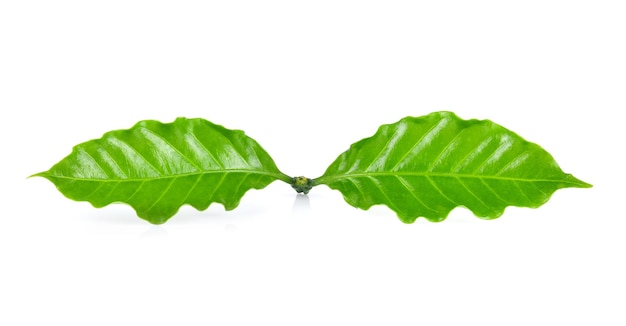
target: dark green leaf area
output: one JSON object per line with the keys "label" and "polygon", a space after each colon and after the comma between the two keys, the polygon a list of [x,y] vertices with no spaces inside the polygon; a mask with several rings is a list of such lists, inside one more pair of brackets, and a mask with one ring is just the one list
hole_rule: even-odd
{"label": "dark green leaf area", "polygon": [[261,189],[277,179],[289,182],[290,178],[280,172],[271,158],[258,143],[239,130],[230,130],[202,119],[191,119],[179,118],[175,122],[167,124],[149,120],[140,122],[130,129],[108,132],[102,138],[89,141],[75,146],[71,154],[55,165],[48,171],[37,174],[50,180],[67,197],[74,200],[90,202],[94,207],[102,207],[114,202],[122,202],[131,205],[140,217],[152,223],[161,224],[174,215],[183,204],[188,204],[199,210],[204,210],[213,202],[221,203],[228,211],[236,207],[248,189]]}
{"label": "dark green leaf area", "polygon": [[396,123],[381,126],[375,135],[355,143],[332,163],[322,177],[314,180],[314,184],[324,184],[341,192],[348,203],[358,208],[367,209],[373,205],[383,204],[395,211],[403,222],[411,223],[421,216],[433,221],[443,221],[452,209],[458,206],[464,206],[480,217],[489,219],[499,217],[507,206],[537,207],[545,203],[557,189],[569,187],[590,187],[590,185],[562,171],[551,155],[539,146],[525,140],[513,132],[488,120],[463,120],[449,112],[436,112],[423,117],[407,117]]}

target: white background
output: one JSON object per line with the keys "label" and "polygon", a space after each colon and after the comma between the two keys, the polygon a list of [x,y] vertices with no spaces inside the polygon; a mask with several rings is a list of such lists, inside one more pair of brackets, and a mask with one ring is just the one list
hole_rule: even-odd
{"label": "white background", "polygon": [[[0,325],[417,325],[626,325],[626,294],[624,186],[624,129],[621,114],[626,107],[626,12],[621,1],[337,1],[145,1],[8,1],[0,3],[0,112],[1,118]],[[137,218],[129,206],[115,205],[100,209],[64,198],[46,179],[26,177],[49,168],[71,151],[72,146],[112,130],[131,127],[137,120],[154,119],[169,122],[179,116],[202,117],[233,129],[243,129],[267,150],[286,174],[316,177],[351,143],[373,134],[380,124],[440,110],[452,110],[463,118],[491,119],[551,151],[564,170],[594,185],[592,189],[561,189],[540,209],[509,208],[499,220],[483,221],[459,207],[442,224],[420,220],[410,226],[402,223],[385,206],[362,211],[345,204],[340,193],[321,186],[299,199],[288,185],[278,182],[261,191],[249,191],[235,211],[227,212],[218,204],[201,213],[186,206],[165,225],[153,226]]]}

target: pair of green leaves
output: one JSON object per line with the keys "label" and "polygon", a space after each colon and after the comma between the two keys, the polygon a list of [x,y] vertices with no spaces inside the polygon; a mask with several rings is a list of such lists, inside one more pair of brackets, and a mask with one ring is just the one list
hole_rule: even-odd
{"label": "pair of green leaves", "polygon": [[454,207],[465,206],[480,218],[498,218],[507,206],[537,207],[546,202],[557,189],[569,187],[586,188],[590,185],[561,170],[550,154],[537,145],[488,120],[463,120],[449,112],[437,112],[421,117],[407,117],[393,124],[381,126],[375,135],[357,142],[337,158],[320,178],[290,177],[281,172],[266,151],[256,142],[241,131],[228,129],[205,120],[180,118],[169,124],[149,120],[140,122],[130,129],[111,131],[102,137],[75,146],[71,154],[47,171],[34,175],[48,178],[67,198],[89,202],[97,208],[116,202],[131,204],[140,217],[154,224],[165,223],[184,203],[203,211],[215,202],[223,204],[226,210],[235,209],[248,189],[262,189],[277,179],[290,184],[296,191],[306,193],[313,187],[323,184],[340,191],[350,205],[363,209],[382,203],[393,210],[404,223],[411,223],[421,216],[431,221],[442,221]]}

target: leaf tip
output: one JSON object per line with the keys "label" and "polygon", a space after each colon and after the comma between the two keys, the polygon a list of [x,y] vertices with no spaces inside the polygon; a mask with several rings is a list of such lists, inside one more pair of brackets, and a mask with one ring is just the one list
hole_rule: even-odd
{"label": "leaf tip", "polygon": [[33,174],[28,176],[27,179],[29,179],[35,177],[44,177],[44,179],[47,175],[48,171],[43,171],[45,172],[41,172]]}
{"label": "leaf tip", "polygon": [[586,182],[579,179],[575,177],[571,174],[567,174],[566,180],[571,184],[571,187],[580,188],[591,188],[594,186],[591,184]]}

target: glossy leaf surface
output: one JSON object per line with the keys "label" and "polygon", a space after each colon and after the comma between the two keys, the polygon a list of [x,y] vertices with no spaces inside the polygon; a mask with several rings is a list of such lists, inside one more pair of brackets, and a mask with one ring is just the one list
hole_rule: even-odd
{"label": "glossy leaf surface", "polygon": [[176,213],[183,204],[188,204],[199,210],[205,210],[213,202],[222,203],[227,211],[237,207],[245,192],[250,189],[261,189],[277,179],[290,183],[290,178],[279,171],[271,158],[258,143],[239,130],[230,130],[202,119],[192,119],[178,118],[174,123],[165,124],[155,121],[141,121],[130,129],[107,132],[102,138],[89,141],[75,146],[71,154],[47,171],[35,175],[49,179],[67,197],[74,200],[90,202],[94,207],[102,207],[114,202],[127,203],[135,209],[139,217],[155,224],[163,223]]}
{"label": "glossy leaf surface", "polygon": [[407,117],[396,123],[381,126],[375,135],[355,143],[332,163],[322,177],[313,180],[315,185],[323,184],[340,191],[350,205],[363,209],[382,203],[394,210],[403,222],[411,223],[421,216],[433,221],[443,221],[451,210],[458,206],[465,206],[478,216],[484,218],[495,218],[501,215],[506,206],[537,207],[545,203],[557,189],[569,187],[590,187],[590,185],[561,170],[551,155],[536,144],[528,142],[516,134],[488,120],[463,120],[449,112],[436,112],[423,117]]}

